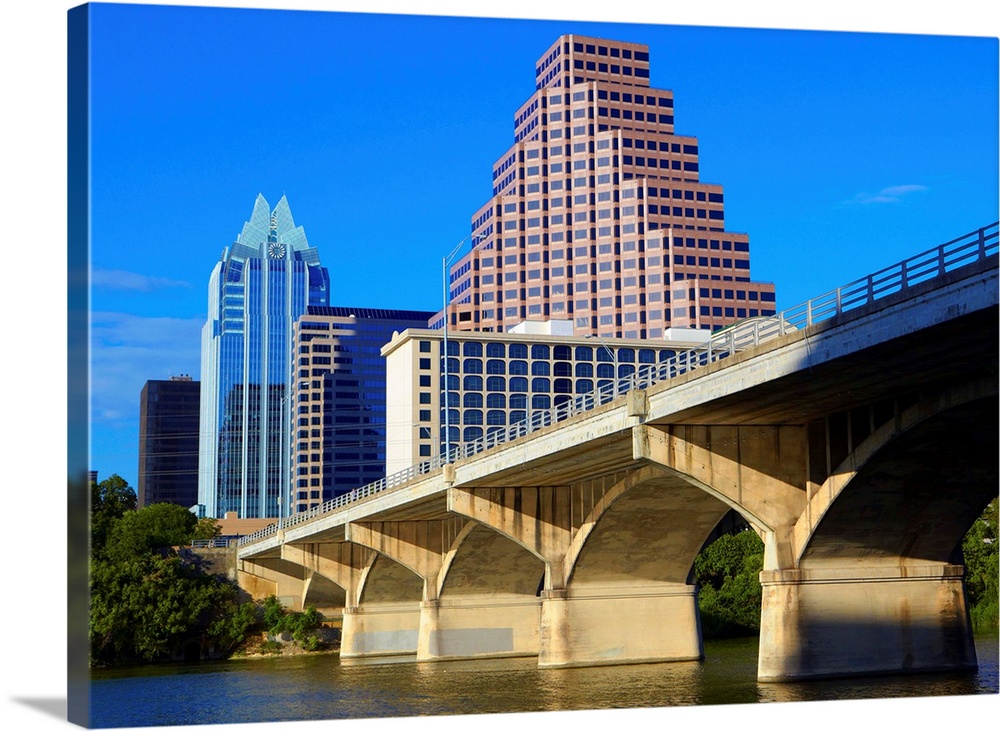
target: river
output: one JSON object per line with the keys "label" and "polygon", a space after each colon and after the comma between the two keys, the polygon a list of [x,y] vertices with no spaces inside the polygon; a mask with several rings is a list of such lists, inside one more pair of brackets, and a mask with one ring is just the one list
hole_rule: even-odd
{"label": "river", "polygon": [[418,716],[512,712],[762,703],[766,702],[990,694],[998,694],[998,653],[996,636],[976,637],[979,668],[976,673],[950,673],[759,685],[756,681],[757,638],[706,642],[704,661],[569,669],[539,669],[534,658],[459,661],[436,663],[377,661],[342,663],[336,654],[306,655],[93,672],[90,725],[98,728]]}

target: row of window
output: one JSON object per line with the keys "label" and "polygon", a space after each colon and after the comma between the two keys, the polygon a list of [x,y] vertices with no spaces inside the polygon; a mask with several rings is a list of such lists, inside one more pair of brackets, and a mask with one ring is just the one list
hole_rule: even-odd
{"label": "row of window", "polygon": [[[554,360],[558,362],[579,361],[589,361],[610,362],[614,359],[621,363],[653,363],[660,362],[673,355],[674,351],[667,348],[662,349],[619,347],[610,349],[614,354],[613,359],[609,351],[609,346],[580,346],[514,343],[467,341],[461,342],[453,339],[448,341],[448,355],[470,358],[506,358],[527,360],[529,356],[534,361],[543,361]],[[423,340],[419,342],[419,352],[432,353],[432,341]],[[420,358],[420,368],[430,368],[430,358]]]}

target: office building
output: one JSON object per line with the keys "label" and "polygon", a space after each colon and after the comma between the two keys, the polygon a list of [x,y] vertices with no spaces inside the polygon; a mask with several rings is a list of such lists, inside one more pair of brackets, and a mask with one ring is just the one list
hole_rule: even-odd
{"label": "office building", "polygon": [[[449,285],[451,329],[503,332],[522,320],[571,320],[576,335],[597,334],[607,337],[659,339],[670,328],[716,329],[741,318],[774,314],[774,284],[751,281],[749,237],[725,229],[723,187],[700,180],[698,138],[675,132],[673,92],[650,86],[650,60],[648,46],[565,34],[542,55],[535,67],[535,91],[514,114],[514,143],[493,165],[493,195],[472,217],[473,248],[450,268]],[[438,313],[430,326],[441,327],[442,316]]]}
{"label": "office building", "polygon": [[225,248],[209,279],[208,318],[202,330],[199,501],[209,517],[220,517],[234,511],[240,518],[268,518],[287,513],[289,504],[289,426],[292,422],[293,399],[289,398],[293,363],[293,324],[312,305],[329,305],[329,274],[321,264],[318,251],[309,244],[303,228],[295,224],[285,196],[271,212],[263,196],[257,197],[251,216],[234,243]]}
{"label": "office building", "polygon": [[187,375],[179,375],[166,380],[148,380],[140,392],[139,449],[137,504],[139,508],[156,503],[171,503],[190,508],[198,502],[198,466],[200,399],[200,383]]}
{"label": "office building", "polygon": [[[648,366],[663,362],[679,352],[703,345],[709,338],[708,331],[689,329],[671,330],[658,340],[624,339],[572,335],[573,325],[570,321],[522,322],[507,333],[449,331],[446,364],[441,357],[444,333],[439,329],[410,329],[397,334],[383,349],[387,374],[387,471],[390,475],[443,453],[447,444],[451,449],[531,419],[534,412],[545,412],[583,395],[601,391],[610,395],[614,379],[627,377]],[[437,406],[447,402],[447,411]]]}
{"label": "office building", "polygon": [[386,365],[379,351],[399,331],[425,326],[433,312],[341,307],[311,307],[295,324],[295,425],[292,448],[293,480],[292,513],[308,510],[352,489],[381,479],[386,473]]}

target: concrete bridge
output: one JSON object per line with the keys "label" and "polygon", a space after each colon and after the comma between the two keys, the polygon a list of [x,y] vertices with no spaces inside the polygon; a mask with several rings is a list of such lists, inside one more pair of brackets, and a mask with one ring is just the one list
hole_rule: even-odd
{"label": "concrete bridge", "polygon": [[735,510],[765,542],[758,678],[767,681],[977,667],[963,583],[962,537],[994,496],[998,486],[998,322],[997,223],[779,314],[719,331],[708,345],[557,410],[443,461],[427,463],[244,540],[238,550],[241,584],[256,597],[275,593],[294,609],[309,604],[343,616],[342,659],[407,654],[419,661],[480,657],[537,656],[542,667],[702,659],[703,654],[693,570],[694,558]]}

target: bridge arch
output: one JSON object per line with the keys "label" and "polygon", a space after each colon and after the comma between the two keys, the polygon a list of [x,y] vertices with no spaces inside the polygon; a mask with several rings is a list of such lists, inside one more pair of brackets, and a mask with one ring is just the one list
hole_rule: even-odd
{"label": "bridge arch", "polygon": [[303,609],[313,606],[326,616],[331,610],[343,610],[347,603],[347,590],[331,578],[318,571],[310,571],[304,582],[301,605]]}
{"label": "bridge arch", "polygon": [[361,574],[358,592],[358,605],[379,603],[388,604],[420,602],[424,590],[424,581],[421,576],[406,566],[381,553],[374,550]]}
{"label": "bridge arch", "polygon": [[606,583],[627,578],[656,582],[685,583],[689,581],[694,559],[708,537],[732,506],[717,493],[676,472],[657,465],[644,465],[625,475],[595,504],[574,535],[565,559],[564,573],[568,587],[578,580],[582,583]]}
{"label": "bridge arch", "polygon": [[953,387],[922,399],[877,429],[851,452],[813,495],[792,530],[794,566],[863,561],[869,564],[913,565],[931,563],[961,563],[953,553],[970,526],[997,492],[998,392],[996,379],[982,379]]}
{"label": "bridge arch", "polygon": [[448,548],[438,578],[438,596],[443,599],[485,595],[498,596],[521,596],[536,597],[545,572],[545,562],[526,546],[510,537],[484,524],[469,520]]}

